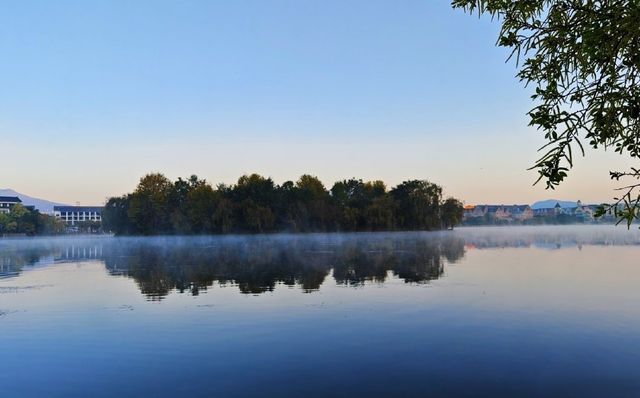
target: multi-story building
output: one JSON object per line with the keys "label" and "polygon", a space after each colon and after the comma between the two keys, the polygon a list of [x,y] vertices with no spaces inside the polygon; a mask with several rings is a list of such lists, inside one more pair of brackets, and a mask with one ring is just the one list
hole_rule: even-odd
{"label": "multi-story building", "polygon": [[97,206],[54,206],[54,216],[70,225],[74,225],[77,223],[90,221],[91,222],[102,222],[102,215],[103,207]]}
{"label": "multi-story building", "polygon": [[524,221],[533,218],[534,213],[529,205],[468,205],[464,207],[464,219],[469,220],[476,218],[477,220],[481,217],[488,217],[498,221]]}
{"label": "multi-story building", "polygon": [[521,221],[528,220],[534,217],[534,213],[532,209],[529,205],[514,205],[509,207],[509,209],[511,216],[514,220],[519,220]]}
{"label": "multi-story building", "polygon": [[542,217],[557,216],[561,214],[565,214],[566,212],[559,203],[557,203],[552,207],[538,208],[534,210],[534,215],[537,216]]}
{"label": "multi-story building", "polygon": [[19,197],[11,196],[0,196],[0,213],[8,213],[10,212],[12,207],[23,202],[21,200]]}
{"label": "multi-story building", "polygon": [[494,205],[469,205],[464,208],[464,215],[466,218],[483,217],[487,215],[493,216],[502,206]]}

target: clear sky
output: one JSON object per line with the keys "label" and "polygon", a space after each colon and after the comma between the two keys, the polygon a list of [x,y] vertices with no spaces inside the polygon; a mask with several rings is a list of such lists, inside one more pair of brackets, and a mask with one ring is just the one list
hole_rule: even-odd
{"label": "clear sky", "polygon": [[173,179],[194,174],[213,182],[233,183],[243,173],[259,172],[280,183],[306,173],[317,175],[328,185],[342,178],[383,179],[389,186],[411,178],[428,179],[444,186],[446,192],[469,203],[528,203],[548,197],[598,202],[614,196],[606,170],[625,167],[629,161],[614,154],[594,154],[581,161],[567,183],[557,192],[547,192],[542,185],[531,187],[537,173],[526,170],[536,158],[536,148],[543,142],[538,132],[526,126],[530,94],[515,78],[515,64],[505,62],[507,51],[495,47],[498,24],[452,10],[447,0],[380,1],[376,0],[132,1],[61,1],[5,1],[0,14],[0,188],[11,188],[26,194],[69,203],[101,204],[106,197],[131,191],[142,174],[158,170]]}

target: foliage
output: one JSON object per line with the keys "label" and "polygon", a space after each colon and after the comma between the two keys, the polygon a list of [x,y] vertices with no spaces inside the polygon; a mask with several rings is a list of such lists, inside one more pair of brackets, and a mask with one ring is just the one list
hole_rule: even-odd
{"label": "foliage", "polygon": [[454,198],[450,197],[445,200],[442,205],[441,216],[443,222],[443,226],[447,228],[452,228],[456,225],[460,224],[463,218],[464,212],[462,203],[458,200]]}
{"label": "foliage", "polygon": [[401,183],[389,192],[397,205],[397,223],[401,229],[409,230],[422,229],[437,229],[441,227],[440,213],[439,213],[442,197],[442,187],[427,181],[415,180],[412,180]]}
{"label": "foliage", "polygon": [[131,195],[127,195],[120,197],[113,197],[108,200],[103,211],[102,217],[103,229],[106,231],[111,231],[119,235],[125,235],[133,233],[133,224],[129,217],[129,203],[131,199]]}
{"label": "foliage", "polygon": [[393,276],[407,283],[425,284],[442,276],[444,272],[445,260],[453,264],[465,255],[464,239],[454,234],[437,234],[426,240],[421,234],[368,234],[346,239],[340,235],[326,236],[321,239],[302,236],[273,236],[220,239],[202,237],[172,240],[163,238],[137,239],[99,239],[42,241],[27,245],[17,242],[5,244],[0,254],[0,264],[4,264],[4,272],[15,274],[43,258],[63,256],[66,262],[85,262],[88,258],[103,261],[109,274],[133,278],[141,291],[149,300],[161,300],[173,290],[197,296],[217,284],[235,286],[244,294],[257,294],[272,291],[279,285],[298,286],[306,293],[317,291],[325,280],[332,278],[337,284],[345,286],[361,286],[367,281],[384,282]]}
{"label": "foliage", "polygon": [[12,206],[9,213],[0,213],[0,236],[14,234],[24,234],[28,235],[45,234],[49,235],[63,233],[65,228],[64,223],[52,216],[41,214],[38,210],[18,204]]}
{"label": "foliage", "polygon": [[160,173],[144,176],[133,193],[108,199],[103,215],[103,229],[122,235],[239,233],[260,233],[281,231],[300,232],[401,230],[431,230],[453,227],[461,222],[462,204],[453,198],[442,201],[442,188],[435,184],[418,180],[407,181],[388,191],[382,181],[364,182],[358,178],[336,182],[329,191],[318,178],[310,175],[303,175],[295,182],[289,181],[277,186],[272,179],[255,174],[241,176],[234,186],[219,185],[214,189],[209,183],[194,176],[187,180],[180,179],[173,183]]}
{"label": "foliage", "polygon": [[180,204],[179,197],[182,189],[189,189],[184,187],[172,184],[170,180],[160,173],[155,173],[144,176],[140,181],[136,189],[131,195],[128,202],[128,216],[137,230],[143,234],[160,233],[166,233],[171,230],[170,203],[174,209]]}
{"label": "foliage", "polygon": [[[629,155],[635,160],[640,159],[640,2],[633,0],[586,1],[582,0],[520,0],[516,1],[494,0],[453,0],[452,5],[470,12],[486,13],[501,21],[502,26],[497,44],[512,50],[511,55],[521,67],[517,75],[525,84],[535,85],[535,107],[529,112],[530,124],[543,132],[548,142],[542,149],[543,154],[533,167],[539,171],[539,180],[544,179],[548,188],[554,188],[564,180],[573,164],[573,152],[577,149],[584,155],[584,142],[593,148],[610,148],[619,153]],[[620,221],[626,221],[629,225],[640,216],[640,184],[633,183],[619,189],[625,192],[611,205],[604,205],[600,215],[613,211]],[[640,170],[632,169],[628,172],[610,172],[611,179],[619,180],[623,178],[635,181],[640,179]]]}

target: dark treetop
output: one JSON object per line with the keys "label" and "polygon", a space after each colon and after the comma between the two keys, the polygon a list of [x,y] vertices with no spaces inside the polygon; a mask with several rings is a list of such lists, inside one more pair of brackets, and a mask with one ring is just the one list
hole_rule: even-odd
{"label": "dark treetop", "polygon": [[296,183],[289,181],[277,186],[272,179],[255,174],[242,176],[234,186],[219,185],[215,188],[205,181],[193,176],[187,180],[179,179],[174,183],[161,174],[150,174],[142,178],[134,193],[109,199],[103,213],[103,229],[121,235],[254,233],[286,231],[292,232],[369,231],[394,230],[434,230],[453,227],[461,222],[463,210],[461,202],[452,198],[442,200],[442,187],[424,180],[405,181],[388,191],[382,181],[364,182],[358,178],[336,182],[328,191],[318,178],[303,174]]}

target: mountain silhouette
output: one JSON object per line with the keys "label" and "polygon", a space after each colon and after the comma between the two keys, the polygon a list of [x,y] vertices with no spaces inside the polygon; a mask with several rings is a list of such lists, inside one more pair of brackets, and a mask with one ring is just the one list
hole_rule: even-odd
{"label": "mountain silhouette", "polygon": [[54,202],[43,199],[32,197],[18,192],[12,189],[0,189],[0,196],[16,196],[20,198],[25,206],[33,206],[37,209],[42,213],[53,213],[53,206],[66,205],[63,203]]}

